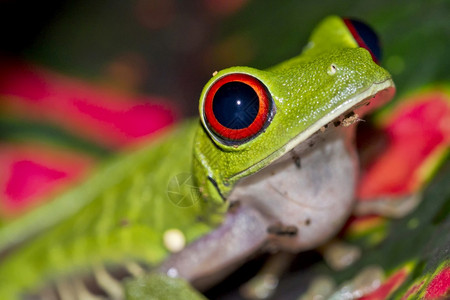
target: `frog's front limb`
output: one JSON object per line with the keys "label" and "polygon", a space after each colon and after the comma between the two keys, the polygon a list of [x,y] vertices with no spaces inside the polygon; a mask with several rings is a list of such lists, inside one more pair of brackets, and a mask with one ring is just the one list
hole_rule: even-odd
{"label": "frog's front limb", "polygon": [[181,277],[193,283],[197,286],[204,286],[214,282],[226,275],[227,271],[231,271],[247,257],[262,247],[267,239],[267,228],[269,224],[267,220],[256,210],[248,206],[242,205],[236,205],[229,211],[223,224],[214,231],[189,245],[182,251],[172,255],[159,267],[159,271],[164,273],[172,277]]}
{"label": "frog's front limb", "polygon": [[320,246],[333,236],[342,226],[352,210],[357,172],[357,162],[352,141],[353,128],[330,128],[318,133],[264,169],[240,181],[228,198],[231,203],[240,203],[229,211],[225,221],[219,228],[189,245],[182,251],[171,256],[161,266],[158,270],[172,276],[180,276],[197,285],[198,279],[217,280],[216,275],[221,276],[263,246],[266,242],[279,249],[296,252]]}
{"label": "frog's front limb", "polygon": [[241,202],[256,208],[271,221],[271,225],[268,229],[271,241],[281,249],[293,252],[298,252],[315,248],[324,244],[338,232],[352,211],[354,203],[354,193],[358,169],[358,165],[352,141],[354,127],[344,128],[329,128],[319,132],[259,172],[241,180],[228,198],[232,202],[241,198]]}

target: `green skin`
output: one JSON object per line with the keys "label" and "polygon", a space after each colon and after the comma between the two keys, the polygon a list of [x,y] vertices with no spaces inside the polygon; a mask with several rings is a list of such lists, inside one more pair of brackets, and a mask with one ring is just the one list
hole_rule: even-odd
{"label": "green skin", "polygon": [[[81,185],[58,197],[48,204],[0,228],[0,252],[15,246],[14,250],[3,256],[0,265],[0,299],[14,299],[25,293],[37,293],[50,282],[72,283],[76,275],[92,272],[92,265],[122,266],[132,261],[154,266],[162,262],[170,253],[163,241],[165,230],[176,228],[182,231],[188,244],[212,231],[227,217],[228,201],[224,201],[229,196],[240,179],[250,176],[267,166],[318,131],[323,126],[349,111],[364,100],[372,97],[384,90],[393,88],[393,84],[387,71],[375,64],[367,50],[359,48],[340,17],[328,17],[316,28],[302,54],[267,70],[262,71],[246,67],[234,67],[219,72],[206,84],[200,99],[200,110],[201,122],[186,122],[173,129],[166,136],[142,149],[118,158],[102,167],[95,175]],[[243,73],[252,75],[262,82],[270,92],[277,111],[266,130],[244,144],[236,145],[223,145],[209,130],[203,118],[203,100],[208,89],[218,78],[231,73]],[[167,184],[179,173],[193,173],[203,198],[188,207],[175,206],[167,197]],[[186,150],[186,145],[193,145],[193,154]],[[167,265],[176,268],[177,258]],[[165,271],[170,267],[166,266],[160,269]],[[331,73],[333,66],[338,70]],[[195,279],[194,275],[187,278]]]}

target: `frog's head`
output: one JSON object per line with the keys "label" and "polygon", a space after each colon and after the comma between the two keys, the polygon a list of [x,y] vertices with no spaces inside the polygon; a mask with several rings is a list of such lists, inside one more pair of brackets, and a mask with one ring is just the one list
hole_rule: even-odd
{"label": "frog's head", "polygon": [[[336,17],[329,17],[322,22],[314,32],[306,48],[301,55],[265,71],[244,67],[233,67],[217,72],[205,86],[201,95],[199,107],[201,123],[197,133],[194,149],[194,173],[203,193],[207,198],[219,201],[225,200],[237,181],[262,169],[307,139],[321,128],[360,107],[359,114],[393,96],[394,87],[390,74],[374,61],[380,53],[374,44],[368,48],[372,41],[365,41],[358,35],[358,29],[368,29],[359,24]],[[370,37],[372,33],[368,31],[363,38]]]}

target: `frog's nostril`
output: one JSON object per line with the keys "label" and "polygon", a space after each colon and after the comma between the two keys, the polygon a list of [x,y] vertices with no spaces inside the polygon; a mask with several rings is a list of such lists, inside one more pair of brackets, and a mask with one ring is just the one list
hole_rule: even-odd
{"label": "frog's nostril", "polygon": [[335,74],[337,70],[337,66],[335,64],[331,64],[327,72],[329,76],[330,75],[334,75]]}

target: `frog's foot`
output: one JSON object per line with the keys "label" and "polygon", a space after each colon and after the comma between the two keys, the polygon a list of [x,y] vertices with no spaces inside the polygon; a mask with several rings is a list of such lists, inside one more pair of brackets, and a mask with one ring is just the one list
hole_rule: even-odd
{"label": "frog's foot", "polygon": [[32,295],[30,299],[35,299],[58,300],[58,299],[65,300],[75,300],[79,299],[88,300],[104,300],[106,299],[121,300],[125,298],[105,298],[105,295],[98,295],[89,290],[85,282],[80,278],[73,277],[75,278],[67,278],[63,280],[56,282],[54,289],[48,288],[35,295]]}
{"label": "frog's foot", "polygon": [[266,244],[267,238],[267,229],[270,223],[262,214],[253,208],[245,205],[238,205],[228,212],[224,221],[217,229],[189,244],[181,251],[173,254],[159,266],[158,271],[172,277],[181,277],[192,283],[197,289],[205,289],[220,280],[245,261],[250,254],[254,253],[260,249]]}
{"label": "frog's foot", "polygon": [[95,279],[98,284],[107,295],[112,299],[124,299],[124,291],[123,287],[121,283],[118,279],[114,278],[110,272],[108,272],[104,266],[99,264],[93,268],[94,274]]}
{"label": "frog's foot", "polygon": [[354,214],[358,216],[374,214],[392,218],[400,218],[405,216],[414,210],[418,205],[421,201],[422,197],[422,193],[415,193],[410,195],[404,196],[397,198],[382,198],[376,199],[369,201],[358,201],[354,210]]}
{"label": "frog's foot", "polygon": [[278,285],[280,276],[284,273],[291,263],[295,256],[294,254],[285,252],[278,252],[269,258],[269,259],[259,273],[249,281],[240,288],[240,292],[242,296],[246,299],[267,299],[271,297],[275,291]]}
{"label": "frog's foot", "polygon": [[325,299],[334,300],[345,300],[358,299],[372,292],[378,288],[381,284],[384,278],[384,272],[382,268],[378,266],[368,266],[359,273],[356,277],[349,281],[345,282],[339,286],[337,290],[330,296]]}
{"label": "frog's foot", "polygon": [[300,297],[299,296],[298,300],[317,300],[328,299],[336,289],[336,284],[332,277],[321,275],[314,279],[309,286],[308,290]]}
{"label": "frog's foot", "polygon": [[346,268],[351,265],[361,257],[361,250],[358,246],[352,245],[343,241],[339,240],[333,240],[328,243],[320,248],[320,250],[326,262],[332,269],[337,270],[342,270]]}
{"label": "frog's foot", "polygon": [[[105,298],[104,296],[100,296],[95,294],[90,291],[84,282],[80,279],[75,279],[73,282],[74,288],[76,292],[76,296],[75,299],[92,300],[104,300]],[[48,298],[42,298],[44,299],[51,300]],[[60,298],[63,299],[65,298]],[[71,299],[73,298],[68,298]]]}
{"label": "frog's foot", "polygon": [[148,271],[147,267],[143,264],[130,260],[126,260],[123,264],[117,265],[111,265],[107,266],[100,262],[93,264],[88,272],[84,273],[70,273],[52,281],[51,280],[35,291],[31,291],[23,296],[26,299],[65,300],[74,300],[78,299],[89,300],[100,300],[105,299],[120,300],[125,299],[125,293],[123,283],[126,280],[137,279],[144,276]]}

